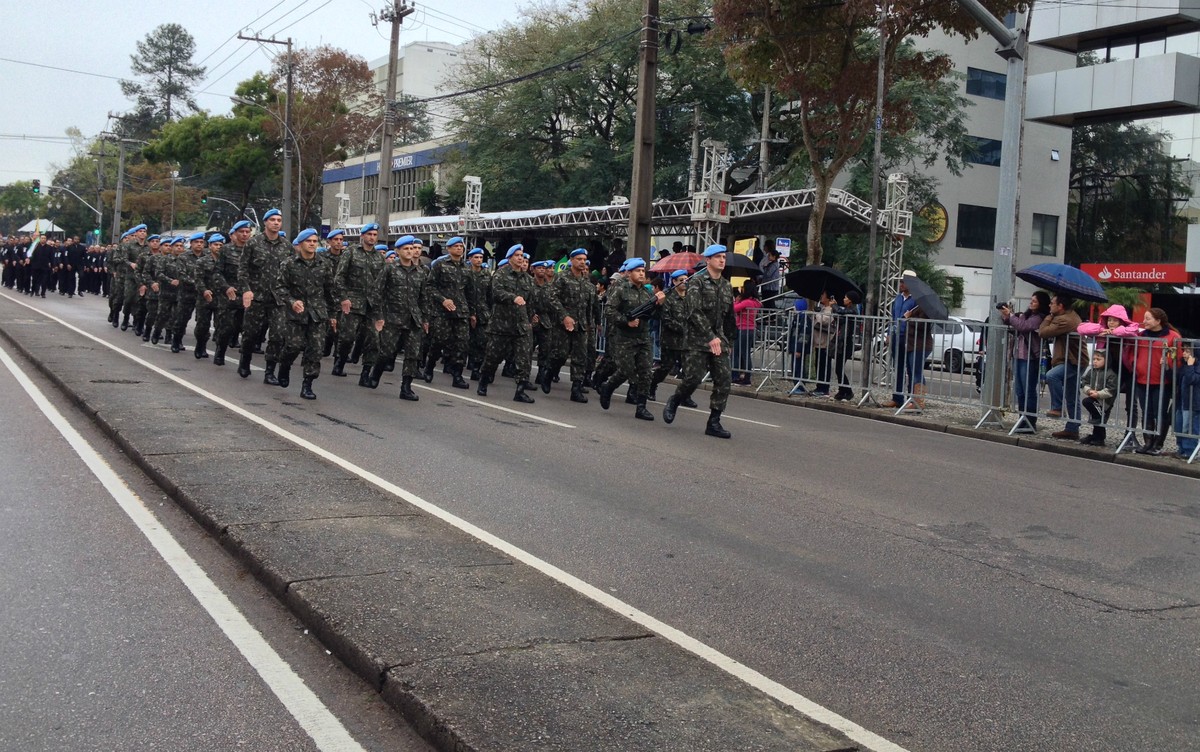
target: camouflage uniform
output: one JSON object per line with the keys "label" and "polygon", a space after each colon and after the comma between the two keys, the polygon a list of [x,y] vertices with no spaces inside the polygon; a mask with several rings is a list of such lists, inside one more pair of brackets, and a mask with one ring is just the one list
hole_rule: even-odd
{"label": "camouflage uniform", "polygon": [[[220,284],[221,281],[216,274],[220,256],[214,257],[210,247],[197,261],[195,267],[195,285],[196,291],[195,302],[196,322],[194,328],[197,355],[204,358],[205,346],[209,339],[213,319],[224,297],[225,286]],[[210,293],[212,301],[206,300],[204,296],[205,291]]]}
{"label": "camouflage uniform", "polygon": [[151,337],[151,331],[157,318],[160,294],[153,289],[153,285],[157,282],[157,271],[167,251],[160,247],[159,252],[148,252],[139,258],[137,274],[139,286],[145,286],[145,290],[139,310],[140,321],[135,316],[135,334],[140,329],[143,341],[149,341]]}
{"label": "camouflage uniform", "polygon": [[467,366],[471,371],[472,378],[477,378],[486,354],[488,325],[490,320],[491,302],[491,273],[486,267],[476,271],[469,267],[467,277],[467,292],[476,321],[474,327],[470,330],[468,347]]}
{"label": "camouflage uniform", "polygon": [[[212,278],[214,299],[218,302],[215,318],[215,334],[214,339],[218,359],[223,360],[228,345],[241,330],[243,324],[244,308],[241,298],[242,291],[239,286],[239,273],[240,259],[246,248],[228,242],[222,248],[217,260]],[[225,294],[229,287],[234,287],[236,292],[235,299],[230,301]]]}
{"label": "camouflage uniform", "polygon": [[177,289],[177,301],[172,326],[173,338],[172,351],[177,352],[183,349],[181,344],[183,335],[196,307],[198,266],[203,256],[208,255],[205,249],[199,256],[188,249],[176,259],[176,278],[181,281]]}
{"label": "camouflage uniform", "polygon": [[[534,280],[525,272],[518,272],[510,265],[492,275],[492,295],[493,305],[488,334],[488,345],[480,382],[481,391],[493,380],[500,361],[513,363],[518,386],[528,380],[531,368],[532,330],[531,318],[532,314],[530,302],[534,293]],[[526,304],[520,307],[514,302],[516,297],[522,297]]]}
{"label": "camouflage uniform", "polygon": [[686,306],[686,298],[673,288],[668,291],[659,312],[661,352],[660,363],[651,376],[650,393],[654,394],[658,384],[662,383],[675,367],[682,368],[686,353],[688,326]]}
{"label": "camouflage uniform", "polygon": [[556,305],[552,296],[552,281],[547,281],[540,284],[535,279],[535,285],[532,303],[532,311],[537,320],[533,324],[533,348],[540,381],[542,375],[546,373],[546,369],[550,352],[550,342],[555,329],[560,328],[562,317],[557,314],[556,309],[561,310],[561,305]]}
{"label": "camouflage uniform", "polygon": [[[459,380],[465,364],[470,334],[469,319],[473,311],[467,288],[469,271],[464,261],[455,261],[451,258],[445,258],[431,268],[431,272],[427,285],[430,304],[430,346],[426,371],[427,380],[431,377],[433,364],[444,355],[450,373]],[[455,311],[447,311],[443,305],[446,300],[454,301]]]}
{"label": "camouflage uniform", "polygon": [[629,284],[625,276],[621,275],[613,278],[608,286],[604,305],[601,311],[602,319],[598,326],[598,330],[602,329],[605,337],[605,349],[596,366],[594,375],[593,383],[597,388],[617,372],[616,364],[623,341],[613,336],[614,326],[608,315],[607,301],[611,299],[619,289]]}
{"label": "camouflage uniform", "polygon": [[424,289],[428,282],[428,270],[416,263],[409,267],[397,263],[385,265],[368,296],[369,305],[377,317],[385,322],[383,330],[379,334],[379,359],[372,378],[377,379],[382,364],[394,360],[398,352],[402,352],[404,358],[402,374],[407,386],[418,373],[420,364],[419,358],[425,325],[429,323],[424,304]]}
{"label": "camouflage uniform", "polygon": [[140,252],[136,260],[137,269],[133,273],[135,280],[134,284],[137,289],[137,299],[134,310],[133,319],[135,334],[139,336],[143,335],[149,314],[151,295],[150,283],[148,277],[147,267],[152,265],[152,261],[158,254],[147,244]]}
{"label": "camouflage uniform", "polygon": [[643,285],[625,284],[610,292],[607,304],[606,317],[608,324],[608,344],[614,351],[612,355],[615,372],[600,389],[604,392],[610,393],[627,380],[637,395],[644,395],[648,393],[652,360],[652,345],[648,323],[644,318],[634,327],[627,314],[633,309],[649,301],[653,296]]}
{"label": "camouflage uniform", "polygon": [[282,321],[273,292],[274,279],[283,261],[292,257],[293,253],[289,242],[280,234],[273,242],[263,233],[256,235],[247,243],[239,261],[238,272],[239,284],[243,286],[243,293],[249,291],[254,293],[254,299],[243,315],[243,333],[241,351],[244,373],[248,373],[249,365],[255,348],[261,346],[271,329],[266,349],[266,360],[272,367],[279,359],[282,332],[280,328]]}
{"label": "camouflage uniform", "polygon": [[[324,255],[326,262],[326,267],[332,285],[341,256],[344,255],[344,251],[340,251],[336,254],[331,251],[327,251]],[[337,343],[337,333],[332,325],[328,325],[322,352],[324,357],[334,354]],[[335,305],[335,318],[339,310]]]}
{"label": "camouflage uniform", "polygon": [[[672,399],[684,399],[692,395],[707,373],[711,376],[713,387],[710,402],[710,410],[724,411],[731,388],[731,342],[736,335],[733,311],[733,292],[730,283],[723,278],[713,279],[704,271],[693,276],[688,282],[685,303],[688,326],[682,380]],[[721,356],[711,355],[708,342],[719,337],[721,344]]]}
{"label": "camouflage uniform", "polygon": [[[594,313],[597,297],[595,287],[587,274],[576,278],[569,270],[555,278],[552,284],[552,302],[554,323],[547,366],[550,374],[556,374],[569,359],[571,364],[571,380],[573,384],[581,383],[586,379],[590,358],[589,338],[595,327]],[[574,332],[567,332],[562,322],[567,315],[575,321]]]}
{"label": "camouflage uniform", "polygon": [[123,262],[121,270],[122,276],[122,313],[124,317],[131,317],[138,303],[139,280],[137,271],[134,267],[137,263],[139,256],[146,247],[132,238],[122,244],[123,250],[120,255]]}
{"label": "camouflage uniform", "polygon": [[367,292],[373,288],[378,276],[385,266],[384,254],[359,245],[343,251],[339,259],[334,279],[334,295],[337,301],[349,300],[351,305],[350,314],[338,312],[338,335],[337,358],[343,363],[349,360],[351,352],[356,340],[362,336],[362,357],[364,380],[378,355],[378,338],[374,332],[372,315],[367,300]]}
{"label": "camouflage uniform", "polygon": [[156,345],[160,334],[165,333],[168,341],[173,341],[173,322],[178,299],[178,288],[171,285],[171,281],[178,278],[178,272],[181,258],[170,250],[162,254],[154,269],[156,282],[160,285],[158,310],[155,320],[151,341]]}
{"label": "camouflage uniform", "polygon": [[[280,307],[283,332],[279,362],[281,387],[287,385],[286,375],[297,356],[302,355],[303,376],[306,381],[319,377],[325,329],[334,309],[333,292],[326,260],[319,255],[308,261],[297,254],[283,262],[274,276],[273,295]],[[304,313],[296,313],[292,308],[294,301],[304,301]]]}

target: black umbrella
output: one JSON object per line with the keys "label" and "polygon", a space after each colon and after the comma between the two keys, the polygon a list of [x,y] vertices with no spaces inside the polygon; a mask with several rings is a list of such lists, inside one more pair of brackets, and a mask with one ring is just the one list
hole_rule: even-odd
{"label": "black umbrella", "polygon": [[[726,263],[723,273],[723,277],[742,276],[758,277],[762,275],[762,269],[748,257],[737,253],[726,252]],[[706,267],[707,261],[702,261],[695,266],[695,271],[701,271]]]}
{"label": "black umbrella", "polygon": [[904,276],[902,280],[915,302],[922,312],[921,318],[936,320],[946,320],[949,315],[948,310],[940,298],[927,283],[914,276]]}
{"label": "black umbrella", "polygon": [[788,287],[804,298],[817,300],[822,292],[827,292],[839,302],[851,290],[862,296],[862,290],[857,284],[842,272],[831,267],[819,265],[808,265],[790,272],[784,277]]}

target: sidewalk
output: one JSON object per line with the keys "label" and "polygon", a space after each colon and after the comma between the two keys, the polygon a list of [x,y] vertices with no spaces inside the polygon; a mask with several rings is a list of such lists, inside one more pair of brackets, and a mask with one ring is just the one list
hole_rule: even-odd
{"label": "sidewalk", "polygon": [[439,748],[457,752],[504,750],[610,750],[635,751],[774,750],[827,752],[861,749],[844,735],[815,722],[688,651],[336,465],[152,371],[13,302],[0,298],[0,335],[68,395],[134,461],[269,587],[327,646]]}

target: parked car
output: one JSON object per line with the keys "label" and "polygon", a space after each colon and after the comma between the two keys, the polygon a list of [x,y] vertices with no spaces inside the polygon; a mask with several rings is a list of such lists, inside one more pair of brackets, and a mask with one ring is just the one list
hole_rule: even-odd
{"label": "parked car", "polygon": [[948,320],[932,323],[933,348],[926,362],[927,366],[938,364],[945,370],[955,373],[964,373],[967,367],[973,367],[978,359],[982,356],[984,347],[983,336],[985,325],[982,321],[951,316]]}

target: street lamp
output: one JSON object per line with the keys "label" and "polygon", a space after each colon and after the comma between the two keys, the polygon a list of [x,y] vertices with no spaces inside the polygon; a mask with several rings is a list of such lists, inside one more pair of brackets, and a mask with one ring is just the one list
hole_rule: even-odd
{"label": "street lamp", "polygon": [[[367,151],[371,142],[380,129],[386,125],[386,117],[373,131],[364,143],[364,151],[362,156],[360,182],[360,214],[361,224],[366,224],[365,199],[365,172],[367,160]],[[380,172],[384,169],[382,162],[382,151],[380,157]],[[382,228],[386,239],[387,228]],[[377,185],[377,196],[376,198],[377,204],[379,199]],[[387,197],[389,201],[391,197]]]}
{"label": "street lamp", "polygon": [[77,194],[70,190],[64,187],[55,185],[50,185],[48,189],[52,191],[56,190],[66,192],[74,197],[94,212],[97,214],[97,227],[102,227],[102,212],[83,199]]}
{"label": "street lamp", "polygon": [[231,101],[240,104],[257,108],[265,112],[277,121],[283,130],[285,139],[284,158],[285,178],[283,187],[284,225],[294,233],[296,229],[291,227],[291,183],[290,178],[292,149],[287,148],[289,140],[294,147],[298,166],[297,183],[297,199],[298,209],[301,204],[303,167],[301,154],[295,134],[284,119],[269,108],[259,103],[237,96],[231,96]]}

